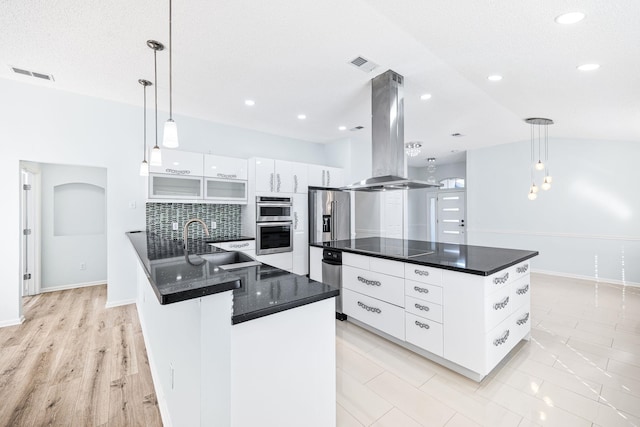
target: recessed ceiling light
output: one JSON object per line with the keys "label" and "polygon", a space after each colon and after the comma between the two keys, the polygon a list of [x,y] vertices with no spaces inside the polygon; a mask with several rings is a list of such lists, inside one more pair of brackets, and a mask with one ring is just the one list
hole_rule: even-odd
{"label": "recessed ceiling light", "polygon": [[561,24],[573,24],[578,22],[584,19],[585,18],[585,14],[581,12],[570,12],[558,16],[555,18],[555,22]]}
{"label": "recessed ceiling light", "polygon": [[493,81],[498,81],[502,80],[503,77],[500,75],[491,75],[487,77],[488,80]]}
{"label": "recessed ceiling light", "polygon": [[304,114],[300,114],[296,117],[301,120],[302,120],[306,119],[306,115]]}
{"label": "recessed ceiling light", "polygon": [[427,93],[423,94],[420,97],[421,100],[427,100],[431,98],[432,96],[431,94]]}
{"label": "recessed ceiling light", "polygon": [[339,129],[341,131],[343,131],[347,129],[346,126],[339,126],[338,130]]}
{"label": "recessed ceiling light", "polygon": [[587,63],[589,64],[584,64],[577,67],[578,70],[583,71],[592,71],[597,69],[600,68],[600,65],[595,63]]}
{"label": "recessed ceiling light", "polygon": [[249,106],[253,106],[255,105],[255,101],[250,99],[248,99],[244,101],[245,105]]}

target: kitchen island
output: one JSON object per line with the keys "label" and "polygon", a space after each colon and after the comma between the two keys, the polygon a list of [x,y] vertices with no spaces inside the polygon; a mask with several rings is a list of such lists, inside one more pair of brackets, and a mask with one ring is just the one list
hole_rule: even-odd
{"label": "kitchen island", "polygon": [[227,252],[203,241],[188,241],[191,254],[188,259],[183,255],[182,242],[163,239],[144,232],[127,233],[138,259],[138,292],[137,305],[159,404],[165,425],[218,425],[222,426],[283,425],[335,425],[335,341],[334,298],[340,291],[336,288],[263,264],[241,262],[235,265],[220,265],[215,260],[228,258]]}
{"label": "kitchen island", "polygon": [[353,322],[396,343],[477,381],[481,380],[523,339],[528,340],[530,336],[530,259],[538,255],[536,251],[520,250],[397,239],[372,237],[368,238],[333,241],[312,244],[310,250],[310,278],[321,281],[321,265],[323,248],[342,252],[342,297],[343,313]]}

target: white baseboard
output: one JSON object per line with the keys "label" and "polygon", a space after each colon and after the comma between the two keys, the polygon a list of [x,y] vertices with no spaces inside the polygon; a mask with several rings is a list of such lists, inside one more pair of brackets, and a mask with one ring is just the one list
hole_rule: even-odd
{"label": "white baseboard", "polygon": [[136,299],[134,298],[132,299],[123,300],[117,301],[109,301],[105,304],[105,308],[111,308],[119,306],[127,305],[136,303]]}
{"label": "white baseboard", "polygon": [[3,327],[13,326],[22,324],[25,320],[25,316],[20,316],[20,317],[16,319],[12,319],[1,321],[0,322],[0,328]]}
{"label": "white baseboard", "polygon": [[567,273],[535,269],[532,269],[532,273],[536,273],[541,274],[575,279],[582,280],[590,282],[604,283],[625,286],[640,287],[640,283],[636,282],[630,282],[613,279],[605,278],[598,278],[590,276],[579,275]]}
{"label": "white baseboard", "polygon": [[47,287],[41,287],[40,292],[41,293],[53,292],[72,289],[100,285],[106,285],[106,280],[101,280],[99,281],[88,282],[73,284],[63,285]]}

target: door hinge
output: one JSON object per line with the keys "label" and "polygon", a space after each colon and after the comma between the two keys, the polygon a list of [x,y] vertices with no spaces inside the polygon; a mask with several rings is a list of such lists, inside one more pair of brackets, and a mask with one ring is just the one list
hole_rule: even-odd
{"label": "door hinge", "polygon": [[24,229],[23,232],[24,235],[31,235],[32,230],[30,229]]}
{"label": "door hinge", "polygon": [[31,273],[25,273],[23,276],[23,280],[27,280],[31,279],[31,275],[32,277]]}
{"label": "door hinge", "polygon": [[29,184],[23,184],[23,190],[31,190],[32,186]]}

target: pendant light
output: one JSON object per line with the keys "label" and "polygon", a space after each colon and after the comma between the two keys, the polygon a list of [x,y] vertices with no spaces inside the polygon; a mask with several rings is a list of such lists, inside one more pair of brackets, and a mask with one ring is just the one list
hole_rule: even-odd
{"label": "pendant light", "polygon": [[146,96],[146,87],[153,84],[149,81],[144,79],[139,79],[138,81],[143,87],[144,98],[143,107],[143,130],[144,140],[143,145],[144,149],[143,154],[143,160],[140,166],[140,176],[149,176],[149,165],[146,159],[147,147],[146,143],[147,139],[146,134],[147,127],[146,122],[147,111]]}
{"label": "pendant light", "polygon": [[154,52],[154,78],[155,102],[155,144],[151,152],[150,160],[150,164],[154,166],[161,166],[162,162],[160,149],[158,145],[158,127],[157,120],[158,116],[157,99],[157,52],[164,49],[164,45],[154,40],[148,40],[147,44]]}
{"label": "pendant light", "polygon": [[[549,172],[548,165],[548,126],[554,124],[553,120],[546,118],[528,118],[524,121],[530,125],[530,143],[531,165],[531,184],[528,196],[529,200],[536,200],[540,188],[535,184],[535,171],[544,171],[544,176],[543,181],[540,187],[545,191],[550,190],[552,178]],[[535,151],[536,127],[537,125],[538,145],[538,161],[535,163]],[[544,164],[542,161],[542,146],[541,142],[542,136],[541,126],[544,126]]]}
{"label": "pendant light", "polygon": [[172,117],[172,0],[169,0],[169,90],[170,94],[169,111],[170,115],[164,127],[163,142],[163,146],[169,148],[177,148],[179,144],[176,124]]}
{"label": "pendant light", "polygon": [[410,157],[414,157],[416,156],[420,153],[422,145],[420,142],[409,142],[405,144],[405,150],[406,154]]}

